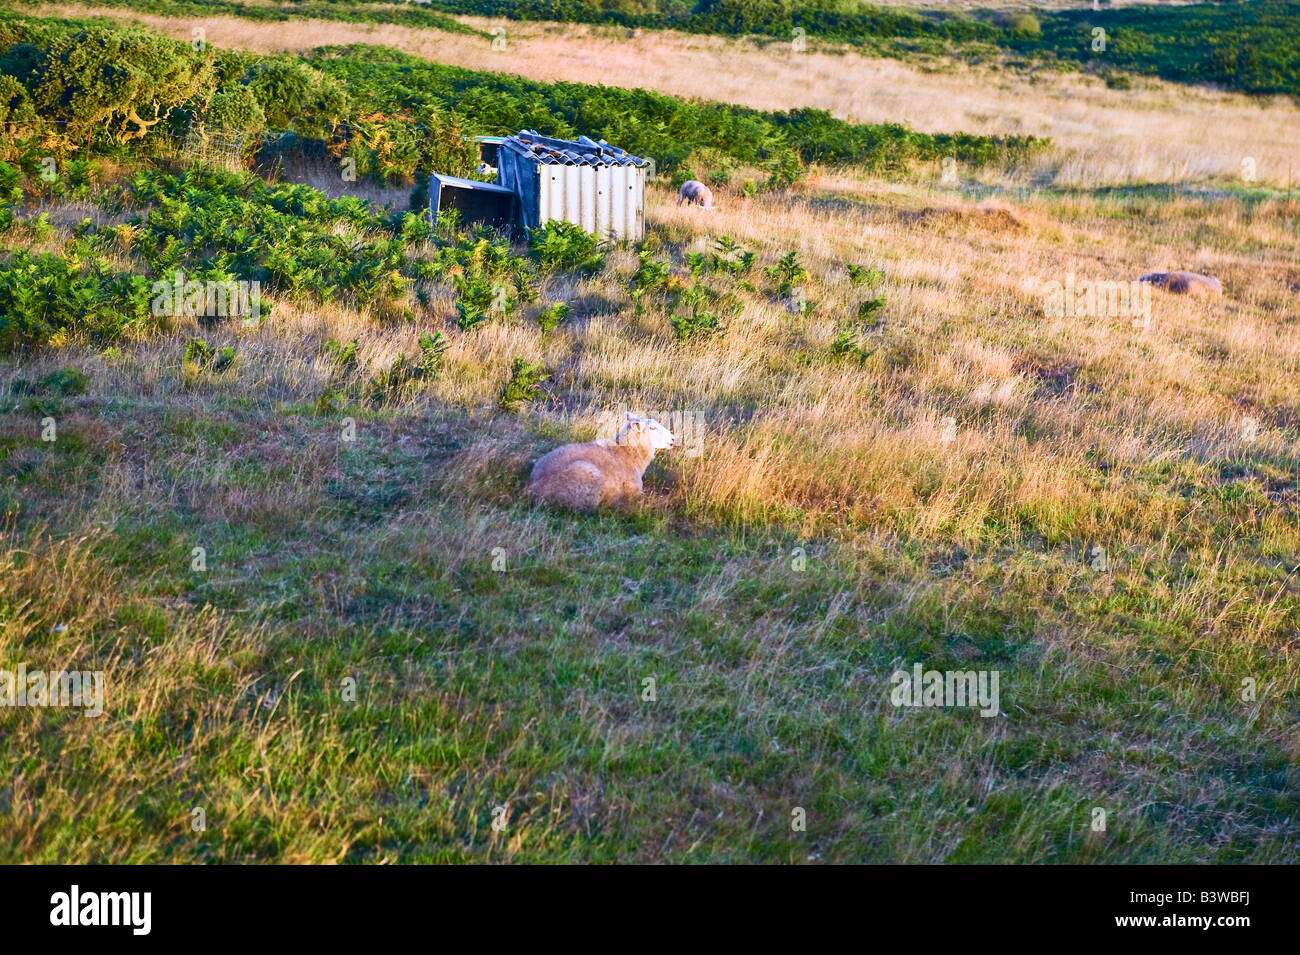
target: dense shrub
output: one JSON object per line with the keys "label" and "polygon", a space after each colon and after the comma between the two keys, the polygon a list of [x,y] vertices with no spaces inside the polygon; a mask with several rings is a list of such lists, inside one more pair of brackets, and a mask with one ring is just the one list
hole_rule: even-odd
{"label": "dense shrub", "polygon": [[1007,30],[1013,33],[1019,33],[1032,38],[1040,37],[1042,32],[1041,22],[1032,12],[1021,11],[1012,13],[1005,17],[1004,24]]}
{"label": "dense shrub", "polygon": [[30,129],[38,117],[26,87],[15,77],[6,75],[0,69],[0,137],[15,139],[25,131]]}
{"label": "dense shrub", "polygon": [[132,203],[149,203],[151,208],[131,220],[133,253],[156,275],[165,276],[178,269],[198,279],[257,281],[268,290],[320,299],[344,295],[361,304],[403,290],[406,280],[399,272],[404,263],[403,242],[389,233],[387,220],[356,198],[329,199],[310,187],[298,185],[269,186],[252,175],[194,169],[178,177],[152,170],[135,174],[125,197]]}
{"label": "dense shrub", "polygon": [[281,58],[264,60],[253,65],[244,80],[262,108],[268,125],[275,130],[292,130],[310,138],[327,139],[332,137],[335,127],[350,114],[348,97],[340,85],[298,62]]}
{"label": "dense shrub", "polygon": [[554,220],[542,226],[528,230],[528,241],[530,254],[543,268],[572,270],[590,275],[601,269],[605,261],[604,245],[598,236],[588,233],[579,225],[564,221]]}
{"label": "dense shrub", "polygon": [[203,127],[218,130],[238,130],[251,139],[260,135],[266,125],[265,113],[253,90],[249,86],[237,84],[214,94],[202,117]]}
{"label": "dense shrub", "polygon": [[24,80],[36,111],[54,124],[50,134],[65,148],[78,148],[102,130],[119,143],[143,138],[172,111],[215,85],[209,55],[196,52],[189,46],[154,34],[114,27],[95,26],[80,30],[52,31],[44,37],[39,60]]}
{"label": "dense shrub", "polygon": [[[446,32],[468,35],[483,35],[481,31],[457,21],[451,17],[431,10],[424,4],[393,9],[381,5],[373,6],[351,0],[294,0],[288,5],[268,5],[228,0],[96,0],[94,6],[127,8],[134,12],[184,17],[190,19],[220,16],[230,16],[260,22],[285,22],[305,19],[365,23],[391,23],[405,26],[436,29]],[[11,0],[12,3],[34,3],[38,0]]]}
{"label": "dense shrub", "polygon": [[131,329],[146,331],[156,324],[150,313],[150,282],[142,276],[116,271],[103,259],[71,259],[48,253],[33,254],[17,250],[0,256],[0,354],[43,344],[58,334],[84,334],[98,342],[113,341]]}
{"label": "dense shrub", "polygon": [[881,170],[900,169],[913,160],[951,154],[975,164],[1015,158],[1043,144],[1029,137],[930,136],[893,124],[866,126],[850,124],[815,109],[775,113],[717,103],[684,100],[648,91],[566,83],[536,83],[515,76],[437,65],[396,51],[367,47],[326,48],[305,59],[194,49],[188,44],[121,27],[32,20],[6,24],[0,39],[0,119],[14,125],[28,120],[32,143],[54,141],[63,149],[151,149],[162,130],[174,138],[216,129],[244,133],[251,143],[264,128],[276,137],[262,148],[261,158],[273,161],[278,150],[313,148],[331,160],[352,159],[355,174],[393,181],[421,180],[432,170],[466,175],[475,161],[468,133],[499,133],[531,128],[548,135],[571,138],[583,132],[655,159],[661,171],[707,160],[711,176],[739,163],[767,168],[770,186],[797,180],[805,162],[855,163]]}
{"label": "dense shrub", "polygon": [[719,32],[736,33],[757,33],[789,28],[792,9],[791,0],[704,0],[697,9],[700,15],[699,22],[708,23],[711,28]]}
{"label": "dense shrub", "polygon": [[684,100],[645,90],[610,88],[573,83],[540,83],[505,74],[485,73],[430,63],[396,51],[367,47],[347,47],[317,51],[310,63],[345,83],[360,110],[414,113],[432,107],[454,110],[460,116],[474,118],[468,132],[498,133],[530,128],[549,136],[572,138],[581,133],[612,142],[639,155],[654,157],[660,170],[671,172],[694,156],[724,157],[734,163],[764,166],[779,183],[796,177],[802,161],[861,164],[878,169],[900,169],[913,159],[934,159],[955,153],[962,161],[979,164],[1005,159],[1014,160],[1047,144],[1033,137],[938,136],[914,132],[898,124],[854,125],[818,109],[774,113],[717,103]]}

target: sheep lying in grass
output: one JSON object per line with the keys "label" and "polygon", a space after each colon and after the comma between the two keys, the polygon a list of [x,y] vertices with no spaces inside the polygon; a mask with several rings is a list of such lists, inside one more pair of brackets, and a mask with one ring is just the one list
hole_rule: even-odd
{"label": "sheep lying in grass", "polygon": [[675,436],[655,419],[636,417],[629,413],[626,422],[614,440],[600,439],[590,442],[564,445],[549,452],[535,463],[525,491],[533,501],[551,503],[579,510],[593,510],[601,506],[626,503],[639,497],[643,492],[642,477],[656,450],[671,448],[675,442]]}
{"label": "sheep lying in grass", "polygon": [[688,180],[680,187],[677,203],[679,207],[684,201],[689,205],[698,205],[707,209],[713,209],[713,196],[711,190],[701,182],[694,180]]}
{"label": "sheep lying in grass", "polygon": [[1149,273],[1142,276],[1140,281],[1162,288],[1172,293],[1200,296],[1218,296],[1222,294],[1221,282],[1216,278],[1186,271],[1174,271],[1165,273]]}

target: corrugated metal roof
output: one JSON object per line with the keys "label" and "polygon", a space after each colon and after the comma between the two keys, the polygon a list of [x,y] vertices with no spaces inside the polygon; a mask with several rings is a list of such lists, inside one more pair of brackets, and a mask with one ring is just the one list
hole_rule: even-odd
{"label": "corrugated metal roof", "polygon": [[644,167],[650,165],[649,160],[634,156],[624,150],[601,141],[597,142],[583,135],[577,140],[560,140],[542,136],[533,131],[525,130],[516,135],[508,137],[502,142],[502,148],[509,148],[545,164],[600,167],[625,166]]}
{"label": "corrugated metal roof", "polygon": [[499,193],[512,194],[512,190],[498,184],[466,179],[437,173],[431,175],[441,183],[457,187]]}

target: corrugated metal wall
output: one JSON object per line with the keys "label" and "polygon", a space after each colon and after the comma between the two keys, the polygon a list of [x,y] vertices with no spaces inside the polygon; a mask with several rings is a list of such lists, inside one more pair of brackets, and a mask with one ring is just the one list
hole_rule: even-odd
{"label": "corrugated metal wall", "polygon": [[507,146],[498,152],[498,183],[513,190],[519,201],[520,226],[533,228],[553,220],[569,221],[605,238],[639,240],[644,238],[644,191],[646,168],[633,165],[597,165],[546,163]]}
{"label": "corrugated metal wall", "polygon": [[[538,225],[553,220],[569,221],[580,225],[587,231],[609,238],[639,240],[644,237],[644,169],[636,166],[598,166],[541,164],[537,211]],[[525,221],[531,218],[528,211],[524,212]]]}

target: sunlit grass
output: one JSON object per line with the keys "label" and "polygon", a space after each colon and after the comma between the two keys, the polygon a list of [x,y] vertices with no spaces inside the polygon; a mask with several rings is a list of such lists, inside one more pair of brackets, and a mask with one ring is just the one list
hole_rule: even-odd
{"label": "sunlit grass", "polygon": [[[652,192],[649,225],[675,267],[724,232],[759,254],[743,312],[714,337],[679,343],[661,304],[634,311],[626,293],[636,256],[619,250],[593,279],[549,278],[545,296],[574,303],[571,320],[546,335],[524,317],[459,333],[443,297],[409,326],[335,306],[280,305],[262,329],[204,328],[213,345],[237,344],[240,360],[221,378],[181,374],[186,327],[101,358],[77,342],[0,368],[0,386],[68,365],[90,373],[86,395],[9,400],[0,422],[0,499],[8,513],[0,579],[0,660],[106,671],[108,713],[97,721],[51,710],[0,710],[11,781],[0,786],[0,853],[7,861],[567,861],[1296,861],[1297,430],[1294,211],[1288,203],[1057,197],[983,208],[951,191],[825,173],[791,194],[745,198],[725,188],[715,214],[675,208],[666,189]],[[579,516],[526,507],[519,494],[529,462],[561,440],[589,438],[617,406],[700,409],[707,424],[699,457],[662,455],[647,474],[648,499],[627,513]],[[1126,318],[1046,319],[1027,278],[1129,276],[1168,264],[1220,275],[1228,294],[1209,304],[1160,298],[1148,330]],[[408,352],[424,328],[449,336],[445,377],[377,404],[356,400],[326,414],[315,403],[334,375],[322,343],[359,339],[362,364],[378,370]],[[888,674],[919,660],[928,667],[1000,670],[1003,717],[890,706]],[[549,398],[511,418],[494,405],[515,355],[550,366]],[[811,274],[806,315],[776,300],[761,269],[796,249]],[[863,358],[831,355],[835,330],[853,325],[858,301],[880,293],[887,304],[859,335]],[[881,268],[880,283],[854,289],[846,262]],[[42,414],[60,422],[57,442],[39,441]],[[1089,830],[1095,807],[1110,813],[1106,833]],[[808,832],[790,830],[795,807],[807,810]],[[191,571],[193,547],[205,548],[207,570]]]}

